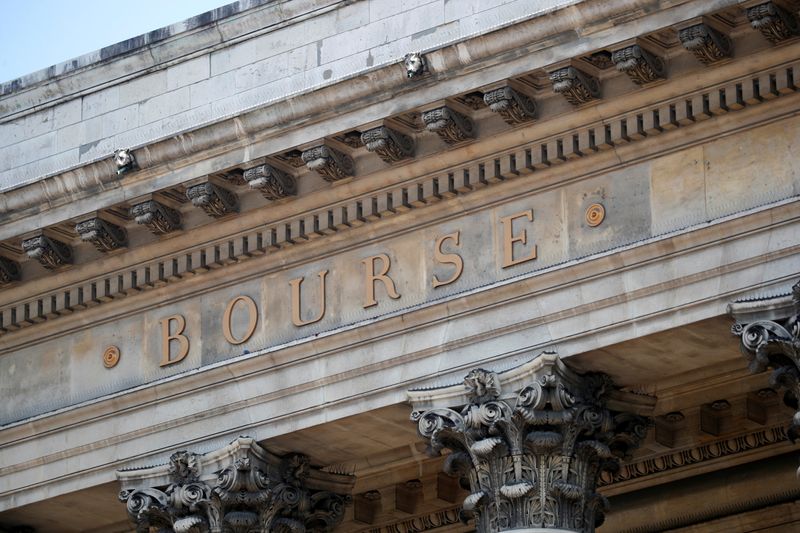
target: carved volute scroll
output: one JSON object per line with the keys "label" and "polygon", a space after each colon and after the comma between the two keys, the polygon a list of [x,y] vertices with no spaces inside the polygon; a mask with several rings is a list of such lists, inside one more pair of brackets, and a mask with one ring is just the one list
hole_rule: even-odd
{"label": "carved volute scroll", "polygon": [[186,191],[187,198],[191,201],[193,205],[202,209],[210,216],[215,218],[219,218],[238,211],[239,207],[238,199],[236,194],[209,181],[208,181],[189,187]]}
{"label": "carved volute scroll", "polygon": [[[350,491],[354,483],[353,476],[326,473],[310,466],[308,457],[297,454],[281,457],[272,454],[247,437],[240,437],[221,450],[202,455],[181,451],[172,455],[168,466],[118,471],[117,475],[124,485],[135,488],[124,488],[119,495],[138,531],[145,532],[155,527],[157,531],[181,533],[328,533],[343,520],[345,507],[351,503]],[[163,485],[141,488],[142,484],[166,476],[169,481]]]}
{"label": "carved volute scroll", "polygon": [[353,159],[348,155],[325,145],[321,145],[302,152],[302,159],[306,164],[309,170],[317,172],[328,182],[335,182],[355,175],[355,165]]}
{"label": "carved volute scroll", "polygon": [[536,114],[536,105],[532,99],[508,86],[505,86],[494,90],[488,91],[484,94],[483,99],[486,105],[493,111],[501,115],[506,123],[514,125],[519,124],[533,120]]}
{"label": "carved volute scroll", "polygon": [[751,7],[746,10],[746,14],[753,28],[757,30],[768,40],[774,44],[778,44],[784,41],[800,34],[800,26],[795,15],[772,2],[766,2],[766,3]]}
{"label": "carved volute scroll", "polygon": [[732,50],[732,45],[729,37],[721,33],[705,24],[698,24],[679,31],[679,39],[684,47],[689,51],[692,52],[699,61],[707,65],[712,64],[726,58],[730,57]]}
{"label": "carved volute scroll", "polygon": [[664,61],[660,58],[637,45],[633,45],[613,52],[612,56],[612,60],[618,70],[625,73],[630,77],[632,81],[638,85],[643,85],[666,77]]}
{"label": "carved volute scroll", "polygon": [[[737,321],[732,327],[732,333],[740,338],[740,349],[748,361],[750,371],[754,373],[762,372],[768,369],[772,370],[769,380],[770,387],[784,391],[783,402],[797,411],[792,418],[787,434],[792,443],[800,438],[800,376],[800,281],[792,287],[792,295],[776,298],[770,298],[760,302],[745,302],[730,304],[729,309]],[[752,313],[752,307],[758,308],[758,312]]]}
{"label": "carved volute scroll", "polygon": [[391,164],[413,156],[414,146],[414,138],[384,126],[379,127],[368,130],[361,134],[361,141],[366,147],[368,151],[376,153],[385,162]]}
{"label": "carved volute scroll", "polygon": [[561,94],[573,105],[577,106],[584,104],[600,97],[600,85],[598,79],[575,68],[571,66],[559,69],[550,73],[549,76],[554,92]]}
{"label": "carved volute scroll", "polygon": [[22,241],[22,248],[27,253],[28,257],[37,261],[47,269],[53,270],[72,263],[73,259],[72,250],[70,246],[62,242],[42,234]]}
{"label": "carved volute scroll", "polygon": [[[525,366],[529,369],[514,379],[523,387],[515,393],[502,389],[503,375],[480,369],[471,371],[463,381],[468,403],[460,409],[440,408],[413,411],[412,420],[418,423],[418,433],[429,442],[430,452],[437,453],[446,448],[452,451],[445,461],[445,471],[467,482],[471,492],[463,504],[464,519],[474,518],[478,532],[493,533],[540,528],[590,532],[603,521],[608,502],[596,490],[601,473],[618,467],[619,459],[628,457],[645,436],[649,422],[641,415],[612,411],[606,402],[614,391],[609,377],[602,374],[580,375],[568,369],[555,354],[544,353]],[[409,391],[413,405],[415,394],[429,394],[436,391]]]}
{"label": "carved volute scroll", "polygon": [[125,229],[102,219],[97,217],[80,222],[76,225],[75,229],[83,241],[91,242],[99,251],[104,252],[112,251],[127,245],[127,237]]}
{"label": "carved volute scroll", "polygon": [[269,165],[264,164],[246,170],[243,175],[245,181],[249,184],[250,188],[259,190],[266,199],[275,201],[292,196],[297,195],[297,184],[295,178]]}
{"label": "carved volute scroll", "polygon": [[166,234],[181,228],[181,220],[180,213],[176,210],[169,207],[154,200],[149,200],[135,205],[131,209],[130,214],[135,220],[137,224],[145,225],[153,234],[160,235]]}
{"label": "carved volute scroll", "polygon": [[422,113],[422,119],[427,130],[440,136],[441,139],[448,144],[454,144],[468,140],[474,137],[474,123],[470,118],[457,112],[446,106],[431,110]]}

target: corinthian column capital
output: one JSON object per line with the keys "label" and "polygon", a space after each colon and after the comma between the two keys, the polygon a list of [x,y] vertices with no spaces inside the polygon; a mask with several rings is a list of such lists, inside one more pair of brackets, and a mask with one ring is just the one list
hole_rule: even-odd
{"label": "corinthian column capital", "polygon": [[787,434],[792,443],[800,438],[800,412],[798,404],[800,400],[800,281],[792,287],[792,294],[756,299],[751,299],[734,302],[729,305],[729,311],[736,321],[732,328],[732,333],[740,338],[740,350],[749,362],[749,368],[752,373],[758,373],[770,369],[769,383],[771,387],[784,390],[784,403],[797,411],[792,418]]}
{"label": "corinthian column capital", "polygon": [[470,492],[463,505],[464,518],[474,518],[478,533],[493,533],[539,529],[590,532],[602,522],[608,503],[596,490],[601,472],[618,468],[619,459],[628,457],[646,435],[649,421],[641,415],[615,410],[622,405],[609,377],[603,374],[577,374],[566,367],[556,354],[544,353],[526,365],[499,374],[478,368],[465,377],[463,387],[466,404],[457,409],[436,407],[441,400],[458,398],[453,387],[408,392],[413,405],[427,404],[433,408],[415,410],[411,417],[418,425],[419,434],[429,442],[431,452],[438,453],[445,448],[452,451],[445,461],[445,472],[468,480]]}
{"label": "corinthian column capital", "polygon": [[292,533],[296,532],[321,533],[332,531],[342,520],[345,508],[351,501],[350,492],[354,483],[354,476],[327,473],[311,466],[306,456],[298,454],[280,457],[268,452],[249,437],[240,437],[223,449],[204,454],[181,451],[172,454],[169,465],[118,471],[117,475],[124,486],[118,498],[126,505],[129,516],[141,533],[151,528],[178,533]]}

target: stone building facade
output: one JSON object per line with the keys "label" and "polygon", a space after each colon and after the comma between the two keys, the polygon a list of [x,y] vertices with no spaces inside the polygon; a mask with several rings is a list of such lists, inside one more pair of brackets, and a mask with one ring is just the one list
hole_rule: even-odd
{"label": "stone building facade", "polygon": [[800,367],[800,30],[797,3],[788,1],[682,0],[244,0],[0,86],[0,462],[0,532],[513,532],[800,531],[797,434]]}

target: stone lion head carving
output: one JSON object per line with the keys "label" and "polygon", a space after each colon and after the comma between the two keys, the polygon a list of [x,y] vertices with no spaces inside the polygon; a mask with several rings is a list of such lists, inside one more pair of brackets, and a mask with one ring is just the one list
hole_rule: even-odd
{"label": "stone lion head carving", "polygon": [[114,162],[117,169],[117,174],[122,174],[136,167],[135,159],[132,151],[128,149],[117,149],[114,153]]}
{"label": "stone lion head carving", "polygon": [[424,58],[422,54],[418,52],[406,54],[403,61],[406,69],[407,77],[410,78],[422,75],[426,70],[426,66]]}

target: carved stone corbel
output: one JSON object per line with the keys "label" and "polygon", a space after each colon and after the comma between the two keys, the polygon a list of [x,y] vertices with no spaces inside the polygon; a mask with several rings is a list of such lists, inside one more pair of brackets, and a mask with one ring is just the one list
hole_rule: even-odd
{"label": "carved stone corbel", "polygon": [[76,225],[75,230],[79,235],[83,241],[91,242],[100,252],[109,252],[120,248],[126,246],[127,242],[127,237],[125,229],[102,219],[97,217],[80,222]]}
{"label": "carved stone corbel", "polygon": [[[308,458],[298,454],[281,457],[272,454],[247,437],[240,437],[225,448],[204,455],[180,451],[171,456],[169,465],[118,471],[117,476],[124,485],[118,497],[126,505],[129,517],[136,525],[138,531],[161,530],[190,533],[255,533],[330,532],[342,521],[345,508],[353,500],[349,494],[355,481],[352,476],[324,472],[310,466]],[[156,478],[163,481],[147,488],[126,488],[153,482]]]}
{"label": "carved stone corbel", "polygon": [[634,45],[612,52],[612,60],[618,71],[623,72],[629,76],[633,82],[640,86],[666,77],[665,66],[664,61],[659,57],[651,53],[637,45]]}
{"label": "carved stone corbel", "polygon": [[413,155],[414,147],[414,138],[384,126],[379,127],[364,131],[361,135],[361,142],[364,144],[368,151],[376,153],[384,162],[391,164],[410,157]]}
{"label": "carved stone corbel", "polygon": [[73,257],[72,250],[70,246],[60,241],[53,239],[42,234],[22,241],[22,248],[27,253],[28,257],[37,261],[48,270],[56,269],[73,262]]}
{"label": "carved stone corbel", "polygon": [[730,57],[732,50],[732,45],[728,36],[721,33],[707,25],[702,23],[679,30],[679,39],[684,47],[689,51],[692,52],[699,61],[707,65],[712,64],[726,58]]}
{"label": "carved stone corbel", "polygon": [[16,261],[0,256],[0,287],[21,279],[21,273],[20,266]]}
{"label": "carved stone corbel", "polygon": [[154,200],[149,200],[133,206],[130,211],[131,216],[135,219],[136,223],[147,226],[151,232],[157,235],[163,235],[180,229],[181,225],[181,221],[180,212]]}
{"label": "carved stone corbel", "polygon": [[757,30],[768,40],[774,44],[778,44],[784,41],[800,34],[800,26],[795,15],[772,2],[766,2],[766,3],[751,7],[746,10],[747,17],[750,22],[752,27]]}
{"label": "carved stone corbel", "polygon": [[509,124],[514,125],[530,121],[534,119],[536,114],[536,106],[533,99],[507,86],[485,92],[483,98],[486,105],[494,112],[498,113]]}
{"label": "carved stone corbel", "polygon": [[215,218],[219,218],[238,211],[239,206],[237,196],[232,192],[209,181],[206,181],[187,188],[186,195],[193,205],[202,209],[210,216]]}
{"label": "carved stone corbel", "polygon": [[[445,448],[452,450],[444,465],[445,472],[459,476],[470,491],[463,504],[462,518],[475,518],[475,528],[483,533],[497,533],[505,531],[531,531],[538,528],[591,532],[602,523],[608,503],[596,490],[602,472],[617,469],[621,458],[627,458],[645,437],[649,422],[644,416],[615,410],[626,404],[614,389],[609,377],[602,374],[578,374],[567,368],[555,354],[545,352],[526,365],[500,373],[477,369],[465,376],[463,388],[466,404],[457,410],[438,406],[443,402],[461,400],[455,387],[409,391],[409,399],[414,407],[412,418],[418,425],[418,433],[429,442],[429,450],[435,455]],[[511,385],[504,391],[506,380]],[[421,403],[427,408],[418,410]]]}
{"label": "carved stone corbel", "polygon": [[325,145],[319,145],[303,152],[301,157],[309,169],[318,173],[328,182],[335,182],[353,176],[355,172],[355,167],[353,159],[348,155]]}
{"label": "carved stone corbel", "polygon": [[245,170],[244,175],[244,179],[249,185],[251,189],[259,190],[266,199],[274,201],[293,196],[297,194],[297,184],[295,178],[269,165],[264,164]]}
{"label": "carved stone corbel", "polygon": [[772,370],[769,380],[770,387],[784,390],[783,402],[796,411],[787,430],[788,438],[793,442],[800,438],[800,368],[800,281],[792,287],[792,296],[770,298],[762,302],[756,301],[737,302],[729,305],[729,311],[737,321],[732,327],[732,333],[740,338],[740,350],[749,362],[749,368],[752,373],[759,373],[768,369]]}
{"label": "carved stone corbel", "polygon": [[474,123],[470,118],[446,106],[430,110],[422,113],[422,119],[427,130],[437,134],[445,142],[451,145],[471,139],[474,135]]}
{"label": "carved stone corbel", "polygon": [[553,87],[554,92],[561,94],[573,105],[578,106],[599,98],[600,98],[600,85],[598,79],[581,71],[574,67],[570,66],[549,73],[549,77]]}

